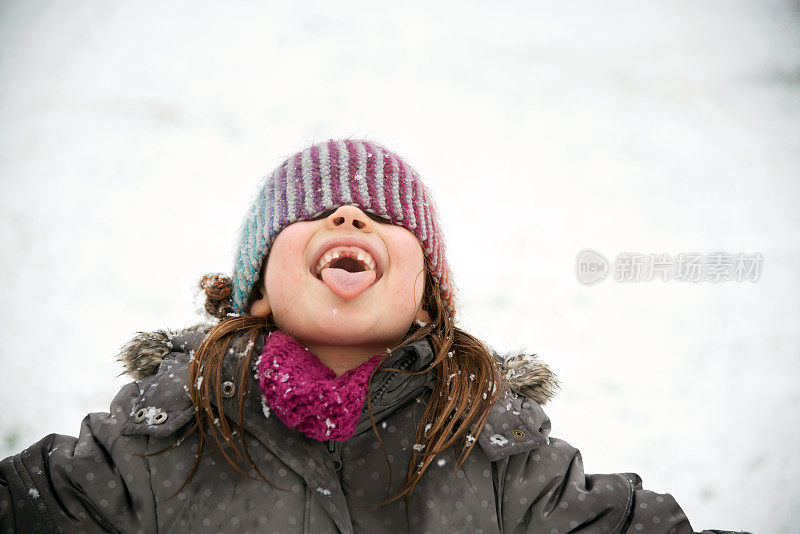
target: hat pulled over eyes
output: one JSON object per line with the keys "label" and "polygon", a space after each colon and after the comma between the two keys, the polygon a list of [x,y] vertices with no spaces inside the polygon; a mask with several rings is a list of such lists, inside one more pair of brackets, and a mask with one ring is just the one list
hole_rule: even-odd
{"label": "hat pulled over eyes", "polygon": [[308,147],[288,158],[264,178],[239,230],[232,273],[232,302],[235,313],[244,313],[247,299],[258,277],[263,260],[280,231],[294,222],[309,220],[325,212],[343,205],[352,205],[385,219],[412,232],[421,243],[428,270],[432,275],[451,316],[455,313],[454,291],[450,269],[445,256],[445,247],[436,209],[429,190],[425,187],[416,171],[396,154],[379,144],[368,140],[332,139]]}

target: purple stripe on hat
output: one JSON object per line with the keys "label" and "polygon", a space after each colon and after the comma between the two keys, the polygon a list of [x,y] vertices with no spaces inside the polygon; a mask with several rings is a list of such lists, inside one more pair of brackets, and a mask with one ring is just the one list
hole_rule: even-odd
{"label": "purple stripe on hat", "polygon": [[293,220],[301,219],[307,215],[304,206],[305,189],[304,187],[302,171],[302,161],[301,163],[302,152],[301,152],[294,155],[291,159],[292,171],[290,187],[293,186],[294,198],[294,202],[293,206],[295,216]]}
{"label": "purple stripe on hat", "polygon": [[356,179],[358,163],[358,152],[353,140],[345,140],[344,142],[347,148],[348,157],[347,176],[347,182],[352,200],[356,204],[360,206],[364,206],[364,200],[359,187],[358,183]]}
{"label": "purple stripe on hat", "polygon": [[[265,200],[263,208],[265,212],[265,221],[267,228],[264,233],[268,245],[271,244],[271,237],[277,233],[278,224],[277,223],[277,218],[275,214],[276,201],[275,200],[275,172],[273,171],[272,175],[267,179],[265,196]],[[256,206],[256,209],[260,209],[260,206]]]}
{"label": "purple stripe on hat", "polygon": [[320,166],[318,145],[313,145],[310,149],[311,171],[311,180],[314,197],[313,210],[315,214],[323,210],[324,201],[322,193],[322,181],[320,177]]}
{"label": "purple stripe on hat", "polygon": [[378,199],[378,189],[377,184],[380,183],[380,179],[376,175],[376,160],[379,156],[375,152],[374,148],[368,142],[363,144],[367,154],[366,161],[366,184],[370,200],[370,206],[373,212],[380,214],[384,213]]}
{"label": "purple stripe on hat", "polygon": [[295,159],[295,181],[297,194],[296,203],[297,208],[296,213],[297,219],[301,219],[306,217],[310,214],[305,205],[305,198],[307,194],[306,188],[307,186],[304,179],[302,166],[303,164],[302,159],[303,153],[298,153]]}
{"label": "purple stripe on hat", "polygon": [[330,141],[327,143],[329,155],[329,161],[331,192],[332,201],[334,206],[339,206],[342,202],[342,196],[340,190],[340,182],[338,179],[340,173],[339,166],[339,145],[334,141]]}
{"label": "purple stripe on hat", "polygon": [[416,226],[416,222],[414,217],[413,208],[410,204],[409,200],[410,194],[410,178],[407,172],[405,164],[401,158],[398,158],[399,175],[398,184],[398,194],[399,192],[400,203],[405,222],[404,226],[410,230],[415,230]]}
{"label": "purple stripe on hat", "polygon": [[354,145],[357,151],[358,161],[357,171],[355,176],[358,189],[361,199],[361,204],[364,209],[370,209],[372,201],[368,185],[371,178],[368,176],[367,171],[368,154],[364,143],[360,141]]}

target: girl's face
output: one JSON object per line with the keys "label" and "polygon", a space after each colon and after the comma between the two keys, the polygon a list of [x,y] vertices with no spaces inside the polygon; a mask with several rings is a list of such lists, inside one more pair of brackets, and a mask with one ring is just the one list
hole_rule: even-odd
{"label": "girl's face", "polygon": [[342,206],[327,215],[313,220],[293,223],[280,232],[270,250],[262,291],[264,297],[252,304],[250,315],[265,316],[272,312],[276,325],[309,348],[323,345],[373,347],[376,354],[401,341],[414,320],[430,321],[428,314],[420,308],[425,284],[423,251],[417,238],[407,229],[374,219],[355,206]]}

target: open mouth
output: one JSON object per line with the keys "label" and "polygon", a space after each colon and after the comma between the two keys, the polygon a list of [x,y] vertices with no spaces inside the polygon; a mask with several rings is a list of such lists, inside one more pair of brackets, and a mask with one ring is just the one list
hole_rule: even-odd
{"label": "open mouth", "polygon": [[330,248],[320,257],[313,271],[316,277],[320,280],[334,293],[340,297],[348,299],[356,297],[377,281],[380,276],[376,268],[376,261],[368,251],[358,246],[350,245],[338,245]]}
{"label": "open mouth", "polygon": [[359,247],[351,246],[338,246],[332,248],[325,252],[318,262],[315,269],[315,273],[318,278],[322,279],[321,273],[326,268],[341,269],[350,273],[355,273],[367,271],[375,271],[376,267],[376,262],[369,253]]}

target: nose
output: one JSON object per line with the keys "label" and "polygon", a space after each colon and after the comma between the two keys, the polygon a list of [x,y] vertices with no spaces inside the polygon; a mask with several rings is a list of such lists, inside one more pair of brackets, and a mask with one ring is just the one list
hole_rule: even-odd
{"label": "nose", "polygon": [[358,229],[367,232],[371,232],[373,228],[373,222],[362,210],[354,206],[345,205],[340,207],[327,217],[326,222],[327,229]]}

